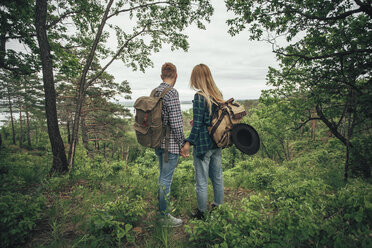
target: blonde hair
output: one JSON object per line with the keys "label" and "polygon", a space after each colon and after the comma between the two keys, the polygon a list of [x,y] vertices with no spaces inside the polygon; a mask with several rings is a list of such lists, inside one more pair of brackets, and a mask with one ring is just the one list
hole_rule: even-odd
{"label": "blonde hair", "polygon": [[164,64],[163,65],[161,69],[161,77],[162,79],[169,78],[175,78],[176,74],[177,74],[177,70],[175,65],[171,63],[168,62]]}
{"label": "blonde hair", "polygon": [[201,95],[206,99],[208,106],[209,111],[211,114],[212,102],[211,104],[212,101],[216,103],[222,103],[224,102],[223,97],[221,92],[216,85],[214,81],[210,70],[207,65],[203,64],[199,64],[194,67],[191,75],[190,82],[190,87],[198,91],[197,93]]}

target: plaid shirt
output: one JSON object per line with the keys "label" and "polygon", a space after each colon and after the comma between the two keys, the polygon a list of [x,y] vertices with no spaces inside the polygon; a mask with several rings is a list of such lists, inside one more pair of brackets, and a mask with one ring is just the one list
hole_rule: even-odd
{"label": "plaid shirt", "polygon": [[[163,99],[162,112],[162,118],[163,126],[169,124],[171,129],[170,138],[168,149],[168,152],[176,154],[180,154],[180,148],[183,147],[185,140],[184,142],[183,124],[182,115],[179,98],[179,94],[175,88],[170,89],[165,95]],[[165,88],[173,86],[163,82],[156,89],[157,92],[162,92]],[[163,149],[165,149],[165,139],[164,137],[161,147]]]}
{"label": "plaid shirt", "polygon": [[[196,93],[194,97],[193,104],[193,126],[190,135],[186,140],[192,145],[194,145],[194,153],[198,158],[203,159],[205,153],[210,149],[217,148],[215,143],[209,133],[207,127],[211,125],[211,121],[212,117],[209,113],[208,106],[206,102],[204,97]],[[215,106],[213,103],[212,108],[212,113],[214,112]]]}

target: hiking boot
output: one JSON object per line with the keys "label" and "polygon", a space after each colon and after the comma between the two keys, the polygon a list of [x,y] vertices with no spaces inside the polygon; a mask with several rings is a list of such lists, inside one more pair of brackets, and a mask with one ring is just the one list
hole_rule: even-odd
{"label": "hiking boot", "polygon": [[182,225],[183,223],[184,222],[180,219],[176,218],[169,214],[168,215],[163,217],[161,221],[163,225],[163,226],[170,227],[177,227]]}
{"label": "hiking boot", "polygon": [[195,219],[204,220],[205,220],[205,216],[203,211],[202,213],[198,208],[194,213],[191,214],[191,217]]}

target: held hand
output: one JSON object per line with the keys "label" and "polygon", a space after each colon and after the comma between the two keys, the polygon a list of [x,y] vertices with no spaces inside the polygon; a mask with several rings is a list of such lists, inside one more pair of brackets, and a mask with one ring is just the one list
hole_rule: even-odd
{"label": "held hand", "polygon": [[192,127],[193,125],[193,120],[193,119],[189,121],[191,122],[189,122]]}
{"label": "held hand", "polygon": [[189,156],[190,144],[189,142],[186,142],[184,146],[184,148],[183,146],[180,153],[183,158],[187,157]]}
{"label": "held hand", "polygon": [[188,157],[189,156],[188,152],[186,152],[184,148],[181,148],[180,155],[184,158]]}

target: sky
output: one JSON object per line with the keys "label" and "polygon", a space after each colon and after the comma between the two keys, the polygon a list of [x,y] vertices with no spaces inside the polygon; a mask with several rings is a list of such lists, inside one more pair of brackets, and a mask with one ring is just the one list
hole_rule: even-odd
{"label": "sky", "polygon": [[235,99],[259,99],[262,90],[270,88],[266,84],[266,77],[269,66],[278,66],[270,44],[264,41],[250,41],[248,30],[243,31],[239,34],[233,37],[228,34],[228,26],[225,21],[233,14],[227,12],[224,1],[218,0],[211,0],[212,4],[215,10],[210,23],[206,23],[206,30],[201,30],[194,26],[187,29],[186,33],[189,37],[188,41],[190,46],[188,52],[178,50],[172,51],[166,46],[157,53],[154,54],[150,57],[154,64],[154,68],[147,68],[145,73],[138,71],[135,72],[128,68],[120,61],[116,61],[109,67],[107,72],[113,75],[117,81],[128,80],[132,91],[132,101],[141,96],[150,94],[151,90],[159,85],[162,81],[160,77],[161,71],[161,66],[166,62],[170,62],[176,65],[178,73],[178,77],[175,87],[178,90],[181,101],[188,101],[192,100],[195,93],[189,86],[189,81],[192,69],[196,65],[202,63],[207,65],[210,69],[215,82],[223,94],[225,100],[232,97]]}
{"label": "sky", "polygon": [[[199,29],[194,25],[183,32],[189,36],[188,42],[190,46],[187,52],[181,50],[171,51],[170,47],[166,45],[159,52],[154,54],[150,57],[154,64],[153,68],[147,68],[145,72],[135,71],[125,66],[121,60],[115,61],[107,70],[108,73],[112,74],[118,83],[126,79],[129,83],[132,91],[131,102],[143,95],[149,95],[152,89],[158,86],[162,81],[160,77],[161,71],[161,66],[166,62],[170,62],[176,65],[178,73],[178,78],[175,87],[178,90],[181,101],[192,101],[195,91],[190,89],[189,82],[191,72],[194,66],[201,63],[206,64],[210,69],[215,82],[226,100],[232,97],[235,99],[259,99],[262,90],[270,88],[266,85],[266,77],[269,66],[277,67],[277,63],[273,52],[271,44],[264,41],[250,41],[248,30],[244,30],[239,34],[233,37],[228,34],[228,26],[226,22],[233,14],[227,12],[224,1],[220,0],[212,0],[211,3],[214,8],[214,12],[210,23],[206,23],[206,30]],[[116,39],[113,34],[108,41],[112,41],[109,45],[114,50],[116,50]],[[16,41],[8,46],[17,50],[25,48]],[[123,17],[115,21],[123,25]],[[116,97],[120,101],[125,101],[124,98]],[[103,60],[102,65],[107,64]]]}

